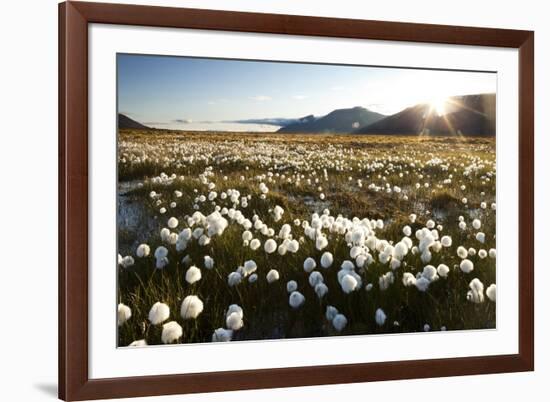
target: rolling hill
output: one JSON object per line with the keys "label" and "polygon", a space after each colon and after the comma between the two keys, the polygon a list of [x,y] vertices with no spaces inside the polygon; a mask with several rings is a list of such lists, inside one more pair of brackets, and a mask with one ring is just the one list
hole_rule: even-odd
{"label": "rolling hill", "polygon": [[121,129],[141,129],[143,130],[148,129],[150,128],[130,118],[123,114],[118,113],[118,128]]}
{"label": "rolling hill", "polygon": [[281,133],[350,133],[357,129],[371,124],[384,118],[385,116],[362,107],[356,107],[352,108],[335,110],[325,116],[317,118],[312,115],[304,117],[300,121],[283,127],[276,132]]}
{"label": "rolling hill", "polygon": [[407,108],[402,111],[354,131],[360,134],[390,134],[413,135],[423,134],[444,135],[453,135],[458,134],[474,136],[494,136],[496,124],[496,94],[478,94],[452,97],[448,99],[445,105],[446,113],[439,116],[430,104],[420,104]]}

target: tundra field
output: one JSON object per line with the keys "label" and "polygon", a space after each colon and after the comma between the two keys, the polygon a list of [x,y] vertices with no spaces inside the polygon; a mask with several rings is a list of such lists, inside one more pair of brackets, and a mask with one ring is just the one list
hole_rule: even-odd
{"label": "tundra field", "polygon": [[450,330],[487,329],[496,327],[496,165],[495,138],[451,137],[208,133],[120,130],[118,146],[118,346],[140,346],[167,343],[188,343]]}

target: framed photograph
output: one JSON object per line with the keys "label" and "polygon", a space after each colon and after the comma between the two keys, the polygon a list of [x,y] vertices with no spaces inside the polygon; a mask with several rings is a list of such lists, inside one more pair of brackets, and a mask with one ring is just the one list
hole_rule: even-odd
{"label": "framed photograph", "polygon": [[534,32],[526,31],[96,3],[65,2],[59,5],[59,397],[65,400],[96,399],[524,371],[534,370],[533,261]]}

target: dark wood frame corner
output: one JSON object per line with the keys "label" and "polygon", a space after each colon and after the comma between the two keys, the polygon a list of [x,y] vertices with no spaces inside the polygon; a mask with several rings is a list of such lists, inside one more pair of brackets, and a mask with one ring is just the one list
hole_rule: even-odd
{"label": "dark wood frame corner", "polygon": [[[509,372],[534,370],[534,167],[534,32],[527,31],[418,24],[204,10],[97,3],[66,2],[59,5],[59,398],[66,400],[75,400],[282,387]],[[88,27],[89,23],[98,23],[318,36],[505,47],[519,49],[519,217],[522,235],[519,239],[519,354],[509,355],[304,367],[104,379],[88,379],[88,97]]]}

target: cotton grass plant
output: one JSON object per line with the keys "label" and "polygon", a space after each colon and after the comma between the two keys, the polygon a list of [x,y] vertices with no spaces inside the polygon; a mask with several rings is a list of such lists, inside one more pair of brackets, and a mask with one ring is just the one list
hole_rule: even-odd
{"label": "cotton grass plant", "polygon": [[191,134],[185,138],[167,134],[154,137],[122,132],[119,145],[119,179],[137,185],[120,196],[138,211],[136,227],[119,226],[119,296],[117,313],[119,346],[198,342],[417,331],[447,329],[491,328],[495,326],[496,272],[494,185],[495,169],[494,144],[488,140],[448,140],[382,137],[327,137],[322,146],[316,138],[228,136]]}

